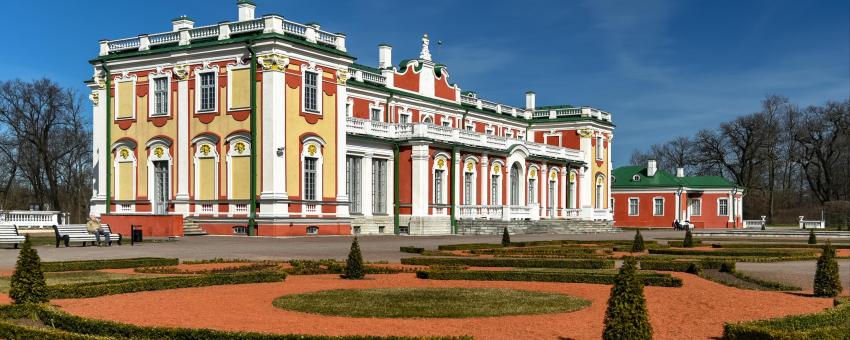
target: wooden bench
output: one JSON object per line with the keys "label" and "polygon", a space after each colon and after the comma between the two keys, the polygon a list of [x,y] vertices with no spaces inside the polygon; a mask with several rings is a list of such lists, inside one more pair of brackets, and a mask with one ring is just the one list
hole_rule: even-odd
{"label": "wooden bench", "polygon": [[[119,233],[114,233],[110,228],[108,224],[103,224],[99,227],[102,228],[106,233],[107,231],[110,235],[109,240],[105,240],[103,241],[107,241],[108,245],[111,245],[113,241],[117,242],[118,245],[122,245],[123,235]],[[97,234],[96,237],[97,239]]]}
{"label": "wooden bench", "polygon": [[7,244],[13,244],[14,248],[18,248],[19,244],[25,241],[25,236],[19,234],[16,226],[12,224],[0,224],[0,243]]}
{"label": "wooden bench", "polygon": [[69,242],[82,242],[84,248],[89,241],[92,245],[97,241],[95,235],[88,232],[87,226],[83,224],[69,224],[67,225],[57,225],[53,226],[56,238],[56,247],[59,248],[60,242],[64,242],[65,247],[69,247]]}

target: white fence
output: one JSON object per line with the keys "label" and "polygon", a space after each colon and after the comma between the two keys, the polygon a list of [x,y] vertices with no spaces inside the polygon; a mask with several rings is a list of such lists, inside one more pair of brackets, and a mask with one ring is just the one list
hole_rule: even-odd
{"label": "white fence", "polygon": [[540,220],[538,205],[532,204],[526,206],[512,205],[508,206],[496,205],[463,205],[459,206],[459,211],[458,218],[463,219],[482,219],[505,220]]}
{"label": "white fence", "polygon": [[67,223],[67,213],[63,213],[58,211],[28,211],[23,210],[19,211],[0,211],[0,224],[13,224],[20,228],[48,228],[55,225]]}
{"label": "white fence", "polygon": [[802,229],[825,229],[825,221],[821,220],[804,220],[804,216],[799,216],[799,228]]}
{"label": "white fence", "polygon": [[761,220],[743,220],[743,226],[744,228],[761,229],[765,227],[766,223],[766,216],[761,216]]}

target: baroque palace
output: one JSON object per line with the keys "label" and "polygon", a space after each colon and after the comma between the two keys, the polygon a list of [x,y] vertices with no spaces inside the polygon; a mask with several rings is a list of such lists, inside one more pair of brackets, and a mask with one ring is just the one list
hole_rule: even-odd
{"label": "baroque palace", "polygon": [[379,45],[377,67],[360,64],[346,50],[346,35],[322,30],[318,24],[300,24],[276,15],[256,16],[252,1],[239,0],[237,21],[199,27],[187,16],[175,18],[168,32],[100,42],[99,56],[92,61],[93,144],[95,181],[91,213],[120,232],[138,224],[148,236],[181,236],[188,225],[212,234],[287,235],[334,234],[471,234],[500,232],[503,225],[515,232],[562,232],[612,229],[613,214],[610,206],[612,114],[587,106],[537,106],[534,92],[526,92],[524,108],[488,101],[450,81],[450,69],[432,59],[427,34],[422,39],[419,57],[394,64],[391,45]]}

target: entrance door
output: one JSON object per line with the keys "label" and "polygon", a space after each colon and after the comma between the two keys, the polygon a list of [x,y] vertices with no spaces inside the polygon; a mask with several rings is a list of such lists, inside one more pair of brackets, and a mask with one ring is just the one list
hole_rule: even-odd
{"label": "entrance door", "polygon": [[154,195],[153,200],[154,210],[154,214],[158,214],[162,215],[167,213],[168,196],[169,190],[168,165],[167,161],[153,161],[154,169]]}

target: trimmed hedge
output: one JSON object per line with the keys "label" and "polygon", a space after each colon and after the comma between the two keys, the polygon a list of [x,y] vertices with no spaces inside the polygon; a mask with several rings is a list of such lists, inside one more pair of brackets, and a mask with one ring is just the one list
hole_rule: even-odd
{"label": "trimmed hedge", "polygon": [[850,332],[850,298],[834,300],[836,307],[823,312],[765,320],[751,321],[724,325],[724,339],[734,340],[743,339],[771,339],[804,340],[813,339],[834,340],[847,339]]}
{"label": "trimmed hedge", "polygon": [[42,262],[42,271],[47,272],[80,271],[89,270],[112,269],[163,266],[173,266],[179,264],[179,260],[175,258],[142,257],[144,258],[111,259],[99,260],[65,261],[57,262]]}
{"label": "trimmed hedge", "polygon": [[483,249],[471,250],[470,253],[475,254],[506,255],[561,255],[584,254],[596,254],[600,251],[608,254],[612,253],[611,248],[595,247],[536,247],[534,248],[511,248]]}
{"label": "trimmed hedge", "polygon": [[60,339],[64,340],[91,339],[104,339],[109,338],[181,340],[185,339],[266,340],[329,340],[333,339],[346,340],[376,340],[380,339],[391,340],[414,339],[471,339],[471,337],[389,337],[367,336],[325,336],[292,334],[282,335],[242,332],[232,332],[204,329],[175,328],[163,327],[149,327],[83,318],[66,313],[55,308],[43,305],[23,305],[21,306],[0,306],[0,318],[13,319],[19,319],[36,317],[44,323],[56,328],[56,331],[48,328],[40,329],[16,325],[0,321],[0,337],[15,339]]}
{"label": "trimmed hedge", "polygon": [[654,254],[647,256],[643,256],[642,259],[661,260],[685,260],[689,261],[706,260],[736,262],[767,263],[791,261],[814,260],[818,258],[818,255],[814,254],[809,254],[789,256],[711,256],[689,255],[666,255]]}
{"label": "trimmed hedge", "polygon": [[[668,241],[667,244],[670,247],[676,247],[681,248],[685,247],[684,245],[684,241]],[[702,241],[697,239],[693,239],[692,242],[692,246],[702,246],[703,242]]]}
{"label": "trimmed hedge", "polygon": [[704,250],[678,249],[649,249],[649,254],[680,255],[718,256],[763,256],[767,257],[788,256],[797,256],[802,255],[811,256],[815,256],[820,252],[815,249],[767,249],[745,248],[739,249]]}
{"label": "trimmed hedge", "polygon": [[[730,244],[712,244],[712,248],[718,248],[735,249],[739,248],[764,249],[782,248],[789,249],[797,249],[801,248],[806,249],[822,249],[824,245],[810,244],[805,244],[799,243],[795,244],[783,243],[759,243],[755,244],[737,243]],[[850,249],[850,245],[837,245],[833,244],[833,249]]]}
{"label": "trimmed hedge", "polygon": [[[287,262],[293,267],[282,270],[289,275],[311,275],[334,274],[342,274],[345,268],[345,264],[333,259],[324,259],[320,260],[291,260]],[[409,270],[379,266],[367,265],[363,268],[366,274],[394,274],[406,272],[413,272]]]}
{"label": "trimmed hedge", "polygon": [[614,260],[592,259],[546,259],[524,258],[466,258],[462,257],[446,258],[441,258],[417,257],[415,258],[402,258],[400,263],[410,265],[454,265],[484,267],[511,267],[534,268],[557,268],[580,269],[609,269],[614,268]]}
{"label": "trimmed hedge", "polygon": [[425,249],[421,247],[407,246],[403,246],[401,247],[400,248],[400,252],[408,253],[421,254],[425,251]]}
{"label": "trimmed hedge", "polygon": [[[586,271],[573,272],[565,271],[471,271],[417,271],[417,278],[437,280],[463,280],[486,281],[518,281],[541,282],[582,283],[605,284],[613,284],[617,273],[590,273]],[[681,279],[664,274],[656,273],[638,274],[637,276],[644,285],[670,287],[682,287]]]}
{"label": "trimmed hedge", "polygon": [[[604,245],[625,245],[631,247],[634,241],[630,240],[602,240],[598,241],[588,240],[545,240],[542,241],[511,242],[509,246],[514,247],[552,246],[565,245],[585,244]],[[466,250],[483,249],[502,248],[502,244],[488,243],[472,243],[470,244],[442,245],[438,245],[438,250]],[[645,245],[652,244],[657,244],[657,242],[653,240],[644,241]]]}
{"label": "trimmed hedge", "polygon": [[662,260],[642,259],[640,261],[640,268],[644,270],[651,270],[668,271],[683,272],[695,274],[699,274],[704,269],[717,269],[723,272],[734,272],[735,268],[735,262],[731,261],[718,261],[711,259],[692,261]]}
{"label": "trimmed hedge", "polygon": [[48,286],[48,295],[50,299],[77,298],[87,298],[144,291],[151,291],[183,288],[252,283],[278,282],[285,280],[286,274],[280,271],[264,271],[230,274],[211,274],[196,276],[179,276],[116,280],[92,283],[65,284]]}
{"label": "trimmed hedge", "polygon": [[244,265],[230,267],[207,269],[182,269],[173,266],[159,267],[145,267],[135,268],[134,272],[140,273],[157,274],[178,274],[187,275],[210,274],[226,274],[252,272],[266,270],[278,267],[278,264],[269,262],[257,262]]}

